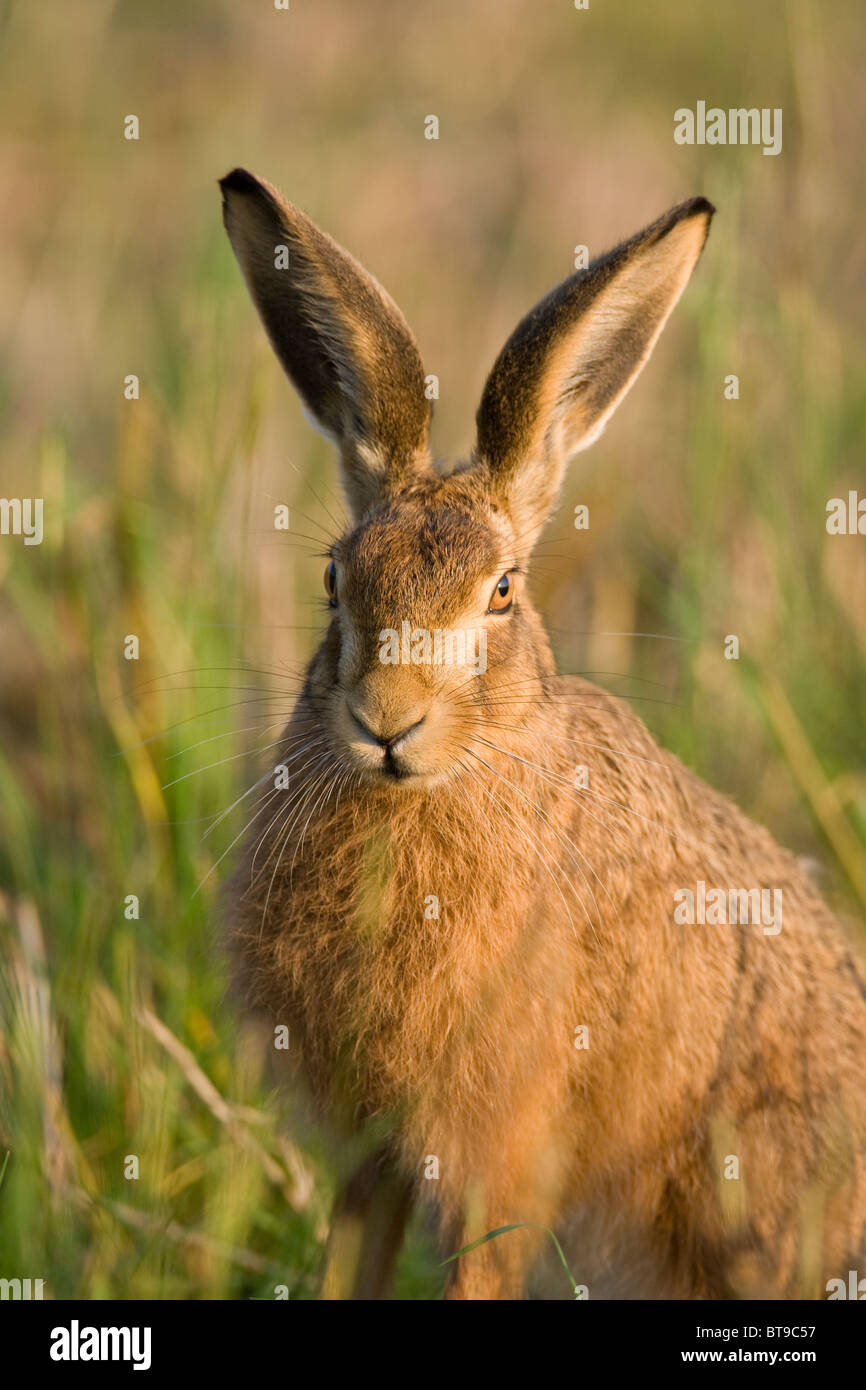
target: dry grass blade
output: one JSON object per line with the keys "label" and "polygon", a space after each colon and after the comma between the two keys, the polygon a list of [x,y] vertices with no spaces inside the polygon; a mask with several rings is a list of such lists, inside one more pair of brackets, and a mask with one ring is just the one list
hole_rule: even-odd
{"label": "dry grass blade", "polygon": [[294,1210],[305,1210],[314,1190],[314,1181],[299,1153],[287,1139],[282,1142],[281,1147],[286,1166],[282,1166],[250,1131],[248,1119],[242,1110],[226,1101],[200,1067],[192,1053],[150,1010],[140,1009],[137,1018],[177,1064],[194,1091],[223,1126],[233,1141],[257,1158],[270,1182],[279,1187]]}
{"label": "dry grass blade", "polygon": [[34,904],[30,899],[12,901],[0,894],[0,910],[15,926],[18,939],[10,942],[12,966],[14,1025],[21,1034],[20,1059],[27,1059],[30,1071],[28,1083],[41,1098],[45,1176],[54,1199],[59,1198],[69,1185],[74,1167],[72,1132],[63,1097],[63,1072],[61,1036],[53,1011],[47,972],[47,960],[40,920]]}

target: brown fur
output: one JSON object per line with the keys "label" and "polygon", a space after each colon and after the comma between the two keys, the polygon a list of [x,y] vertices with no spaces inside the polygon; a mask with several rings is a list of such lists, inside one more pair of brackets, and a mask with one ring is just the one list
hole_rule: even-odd
{"label": "brown fur", "polygon": [[[569,454],[592,438],[637,374],[700,253],[712,209],[694,199],[547,297],[507,344],[484,393],[476,455],[451,476],[438,478],[414,445],[358,481],[358,451],[341,440],[356,524],[334,547],[339,602],[278,753],[291,785],[270,795],[254,821],[230,895],[232,945],[247,1001],[274,1023],[288,1023],[309,1084],[323,1110],[350,1127],[376,1126],[396,1194],[380,1238],[363,1246],[388,1263],[406,1212],[405,1188],[435,1199],[446,1253],[500,1225],[523,1221],[562,1229],[574,1217],[594,1234],[572,1257],[579,1282],[595,1257],[600,1284],[611,1260],[634,1265],[637,1292],[649,1297],[813,1296],[864,1258],[866,984],[844,934],[793,857],[656,744],[628,706],[582,680],[557,676],[545,633],[519,573],[513,610],[501,617],[482,608],[500,573],[524,568]],[[433,666],[382,666],[377,634],[406,620],[419,627],[483,626],[488,641],[486,674]],[[519,1298],[544,1237],[538,1227],[498,1237],[452,1265],[451,1298]],[[677,925],[673,894],[701,880],[711,887],[781,889],[784,925],[777,936],[753,926]],[[313,332],[306,348],[319,364],[351,339],[332,326],[326,343]],[[259,196],[236,172],[226,193],[228,230],[237,225],[232,200]],[[379,461],[393,457],[394,434],[363,439]],[[365,1178],[342,1203],[354,1213],[377,1185]],[[303,328],[289,318],[280,328],[298,355]],[[739,1157],[740,1181],[723,1178],[728,1154]],[[428,1156],[439,1159],[439,1181],[423,1180]],[[588,767],[589,787],[574,788],[575,765]],[[589,1027],[589,1049],[574,1048],[577,1026]],[[273,305],[264,271],[255,299]],[[438,919],[424,911],[431,893],[439,899]],[[381,1266],[366,1286],[381,1293]]]}

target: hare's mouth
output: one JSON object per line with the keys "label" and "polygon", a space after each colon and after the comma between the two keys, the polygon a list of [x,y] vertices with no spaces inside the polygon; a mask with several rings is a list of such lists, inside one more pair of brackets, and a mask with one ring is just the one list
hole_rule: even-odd
{"label": "hare's mouth", "polygon": [[451,770],[426,757],[422,758],[416,750],[402,752],[389,748],[373,748],[352,740],[344,740],[343,745],[343,757],[370,783],[406,788],[417,787],[428,787],[448,776]]}
{"label": "hare's mouth", "polygon": [[390,748],[386,748],[381,769],[382,774],[388,779],[400,781],[410,779],[420,775],[404,763],[394,754]]}
{"label": "hare's mouth", "polygon": [[359,758],[356,749],[349,752],[351,762],[373,783],[407,786],[411,784],[422,786],[438,780],[443,776],[441,769],[415,765],[386,749],[375,762],[369,755]]}
{"label": "hare's mouth", "polygon": [[442,769],[436,766],[435,754],[430,767],[430,748],[426,746],[430,731],[425,710],[398,722],[398,729],[375,727],[365,717],[366,711],[357,708],[350,698],[342,697],[336,710],[335,730],[345,758],[373,781],[393,784],[424,783],[441,775]]}

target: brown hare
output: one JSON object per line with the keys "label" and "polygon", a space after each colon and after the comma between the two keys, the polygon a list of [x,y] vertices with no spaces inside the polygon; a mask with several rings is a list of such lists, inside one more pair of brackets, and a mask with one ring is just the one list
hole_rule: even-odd
{"label": "brown hare", "polygon": [[369,274],[270,185],[237,168],[222,181],[226,230],[274,349],[308,409],[337,445],[353,525],[335,542],[324,579],[333,615],[279,747],[278,774],[253,823],[227,905],[237,974],[250,1007],[291,1028],[291,1044],[318,1105],[339,1124],[377,1134],[377,1149],[338,1198],[323,1296],[382,1297],[413,1201],[433,1198],[445,1256],[500,1226],[522,1223],[450,1264],[449,1298],[522,1298],[550,1228],[591,1231],[571,1254],[578,1283],[594,1257],[601,1289],[618,1260],[635,1297],[825,1296],[825,1281],[866,1267],[866,982],[845,935],[794,858],[657,744],[626,704],[581,679],[559,676],[526,580],[534,543],[556,501],[568,457],[594,441],[642,368],[700,256],[714,209],[703,197],[685,202],[551,291],[514,330],[484,386],[472,456],[445,474],[428,453],[429,402],[418,348],[396,305]]}

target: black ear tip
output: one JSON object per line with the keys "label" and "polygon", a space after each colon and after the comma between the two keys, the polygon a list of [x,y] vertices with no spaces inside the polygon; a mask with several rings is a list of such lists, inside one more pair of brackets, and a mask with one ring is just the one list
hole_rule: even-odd
{"label": "black ear tip", "polygon": [[706,214],[710,219],[715,214],[716,210],[715,206],[704,196],[698,196],[690,200],[688,205],[689,209],[689,215]]}
{"label": "black ear tip", "polygon": [[219,180],[219,185],[224,196],[229,193],[248,194],[259,189],[260,185],[253,175],[241,167],[236,167],[225,176]]}
{"label": "black ear tip", "polygon": [[655,234],[652,239],[657,240],[665,237],[676,227],[685,222],[697,218],[705,218],[705,236],[708,232],[711,221],[716,210],[714,205],[705,197],[701,195],[687,200],[673,207],[658,220],[648,231]]}

